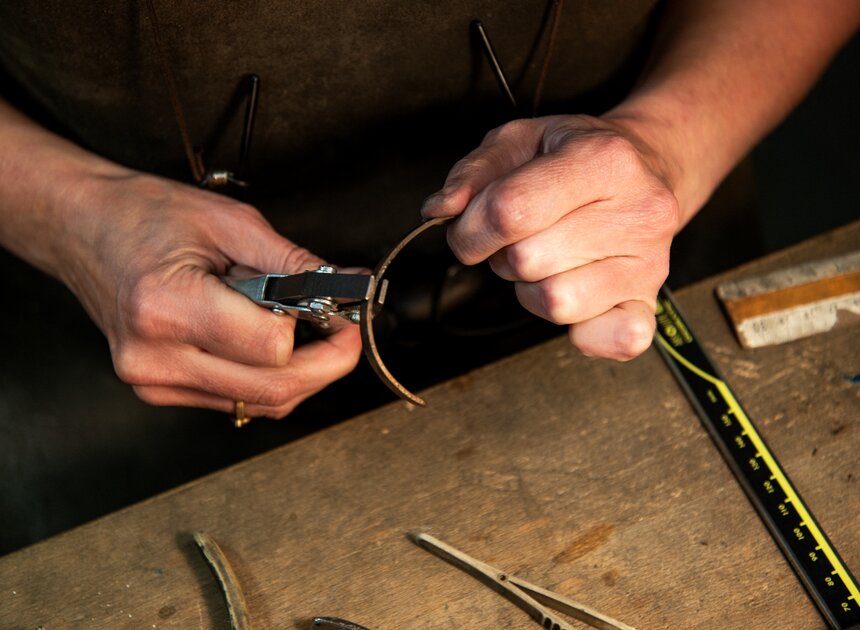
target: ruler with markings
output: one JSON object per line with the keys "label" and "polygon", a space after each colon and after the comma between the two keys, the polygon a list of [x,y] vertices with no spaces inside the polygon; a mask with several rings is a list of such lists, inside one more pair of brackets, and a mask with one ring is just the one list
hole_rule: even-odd
{"label": "ruler with markings", "polygon": [[860,627],[860,590],[857,582],[808,508],[776,458],[701,345],[680,313],[669,291],[664,287],[658,296],[656,346],[680,383],[708,432],[772,536],[830,627],[837,629]]}

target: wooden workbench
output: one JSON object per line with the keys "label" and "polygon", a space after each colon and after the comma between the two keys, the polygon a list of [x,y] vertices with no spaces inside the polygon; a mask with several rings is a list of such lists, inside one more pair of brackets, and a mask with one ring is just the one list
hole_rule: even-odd
{"label": "wooden workbench", "polygon": [[[479,582],[410,543],[405,532],[424,530],[487,562],[591,606],[638,628],[813,628],[826,627],[729,472],[667,368],[654,350],[627,364],[583,358],[561,338],[426,391],[427,410],[396,403],[0,559],[0,628],[227,628],[226,608],[215,580],[190,538],[201,529],[221,544],[241,579],[256,628],[308,628],[313,615],[342,616],[377,630],[408,628],[537,628],[525,614]],[[712,295],[716,282],[848,251],[860,244],[860,223],[855,224],[676,294],[681,307],[849,566],[860,571],[860,386],[849,377],[860,373],[860,327],[854,326],[783,346],[741,351]]]}

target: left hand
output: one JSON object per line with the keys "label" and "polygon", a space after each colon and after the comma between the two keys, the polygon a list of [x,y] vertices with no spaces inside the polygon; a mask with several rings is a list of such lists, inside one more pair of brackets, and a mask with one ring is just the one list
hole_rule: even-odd
{"label": "left hand", "polygon": [[448,229],[448,241],[457,258],[466,265],[488,260],[496,275],[514,282],[518,299],[527,310],[554,323],[569,324],[570,341],[585,354],[628,361],[646,350],[654,335],[656,294],[668,274],[670,241],[681,224],[677,202],[661,167],[659,154],[625,121],[577,115],[512,121],[490,132],[479,147],[452,167],[443,189],[426,200],[421,212],[426,218],[461,215]]}

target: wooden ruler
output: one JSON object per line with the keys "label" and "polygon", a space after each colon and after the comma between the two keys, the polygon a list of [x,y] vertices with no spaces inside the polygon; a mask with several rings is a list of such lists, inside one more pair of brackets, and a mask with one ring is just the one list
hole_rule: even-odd
{"label": "wooden ruler", "polygon": [[722,302],[742,346],[750,348],[779,344],[860,322],[860,250],[846,255],[815,261],[763,275],[723,284],[717,288],[717,296]]}

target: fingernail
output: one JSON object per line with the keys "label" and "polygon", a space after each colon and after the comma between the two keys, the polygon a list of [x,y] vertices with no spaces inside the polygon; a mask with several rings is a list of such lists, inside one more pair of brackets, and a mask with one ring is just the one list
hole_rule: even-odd
{"label": "fingernail", "polygon": [[421,208],[421,214],[426,217],[430,214],[434,214],[433,210],[437,208],[443,208],[457,189],[457,187],[451,186],[446,186],[446,187],[427,197],[424,201]]}
{"label": "fingernail", "polygon": [[425,198],[425,199],[422,203],[420,210],[420,214],[425,217],[430,212],[432,208],[440,204],[441,195],[441,191],[439,191]]}

